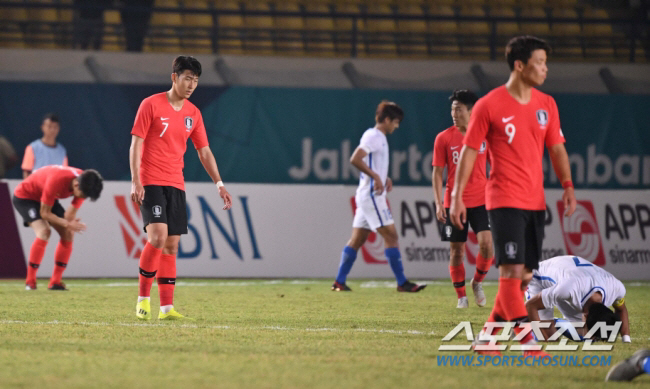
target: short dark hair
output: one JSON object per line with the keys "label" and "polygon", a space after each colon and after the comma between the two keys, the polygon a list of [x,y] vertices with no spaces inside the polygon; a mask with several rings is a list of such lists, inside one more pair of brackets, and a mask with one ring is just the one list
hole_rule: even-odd
{"label": "short dark hair", "polygon": [[401,122],[404,117],[404,111],[400,106],[393,102],[386,100],[384,100],[378,105],[375,118],[378,123],[383,122],[388,117],[391,121],[397,119]]}
{"label": "short dark hair", "polygon": [[200,62],[195,58],[191,56],[179,56],[174,59],[173,64],[173,72],[180,76],[181,73],[186,70],[190,70],[192,73],[198,77],[200,77],[202,72],[202,68]]}
{"label": "short dark hair", "polygon": [[103,188],[103,179],[99,172],[93,169],[84,170],[78,178],[79,183],[79,187],[86,197],[91,199],[93,201],[97,200],[99,197]]}
{"label": "short dark hair", "polygon": [[[589,307],[586,319],[586,323],[587,331],[591,330],[598,322],[605,322],[607,326],[613,326],[617,322],[617,318],[614,312],[602,303],[592,303]],[[597,338],[599,338],[599,334],[593,335]]]}
{"label": "short dark hair", "polygon": [[528,61],[531,57],[534,50],[542,49],[546,51],[547,57],[551,52],[551,47],[545,40],[529,35],[525,35],[523,36],[518,36],[511,39],[506,46],[505,54],[510,70],[514,70],[514,64],[516,60],[520,60],[526,65]]}
{"label": "short dark hair", "polygon": [[478,100],[478,96],[470,90],[464,89],[455,90],[449,98],[449,100],[452,104],[455,100],[466,106],[468,110],[471,110],[473,106]]}
{"label": "short dark hair", "polygon": [[53,122],[59,123],[60,122],[58,114],[53,112],[49,112],[51,113],[47,113],[43,118],[43,121],[48,120],[48,119]]}

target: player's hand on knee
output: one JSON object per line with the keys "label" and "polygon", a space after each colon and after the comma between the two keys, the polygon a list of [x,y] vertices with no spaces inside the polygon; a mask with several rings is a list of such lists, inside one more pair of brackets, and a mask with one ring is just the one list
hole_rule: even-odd
{"label": "player's hand on knee", "polygon": [[81,219],[77,219],[70,221],[68,224],[67,229],[75,233],[79,233],[86,230],[86,225],[79,220]]}
{"label": "player's hand on knee", "polygon": [[224,210],[229,210],[232,206],[232,197],[224,187],[220,187],[222,188],[219,188],[219,194],[222,199],[223,199],[224,203],[223,211]]}

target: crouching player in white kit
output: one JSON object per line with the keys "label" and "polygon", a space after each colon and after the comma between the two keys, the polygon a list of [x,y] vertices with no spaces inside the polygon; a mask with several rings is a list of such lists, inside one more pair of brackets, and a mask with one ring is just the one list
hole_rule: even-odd
{"label": "crouching player in white kit", "polygon": [[391,213],[386,200],[386,192],[392,191],[392,180],[387,177],[389,162],[389,149],[386,135],[392,134],[398,127],[404,116],[403,110],[394,102],[382,101],[377,108],[375,117],[376,125],[364,132],[359,145],[351,157],[351,164],[358,168],[361,172],[359,185],[355,195],[356,207],[351,238],[343,250],[338,274],[332,287],[332,291],[348,291],[352,290],[346,285],[346,279],[356,258],[358,250],[365,242],[371,231],[375,231],[381,235],[385,243],[385,254],[394,273],[398,284],[397,290],[401,292],[418,292],[426,287],[426,285],[418,285],[409,281],[405,277],[398,244],[398,236]]}
{"label": "crouching player in white kit", "polygon": [[[621,332],[623,342],[630,342],[629,318],[624,299],[626,290],[623,284],[610,273],[582,258],[575,256],[559,256],[540,262],[539,270],[533,270],[533,277],[526,292],[526,307],[530,321],[552,322],[550,328],[541,329],[546,340],[556,332],[556,323],[553,317],[553,308],[557,307],[567,321],[572,322],[585,322],[585,327],[576,329],[577,334],[583,337],[597,322],[606,322],[608,326],[613,325],[618,321],[622,321]],[[614,312],[607,307],[613,306]]]}

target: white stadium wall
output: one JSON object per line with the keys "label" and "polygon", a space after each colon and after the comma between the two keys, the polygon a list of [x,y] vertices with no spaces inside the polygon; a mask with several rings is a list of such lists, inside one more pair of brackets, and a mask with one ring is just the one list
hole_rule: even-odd
{"label": "white stadium wall", "polygon": [[[186,188],[189,211],[189,234],[182,237],[178,266],[178,277],[318,277],[333,278],[337,271],[341,249],[349,237],[352,222],[354,187],[329,185],[285,185],[229,184],[228,188],[233,197],[232,211],[224,211],[214,185],[205,183],[188,183]],[[546,190],[547,220],[544,256],[549,257],[568,253],[581,256],[601,266],[622,280],[650,280],[650,191],[635,190],[599,191],[577,191],[578,210],[571,218],[560,218],[562,190]],[[138,209],[129,201],[130,182],[106,182],[101,198],[95,204],[87,200],[78,214],[88,226],[87,231],[75,237],[74,250],[65,277],[135,277],[138,271],[138,254],[146,239]],[[406,275],[413,279],[448,278],[448,244],[440,240],[433,207],[430,187],[398,187],[388,196],[397,227]],[[351,273],[351,278],[392,277],[391,270],[383,255],[383,243],[378,239],[364,246]],[[57,237],[54,233],[39,273],[44,276],[51,272]],[[467,274],[472,274],[475,255],[478,249],[474,235],[469,234]],[[33,232],[18,222],[23,249],[27,257],[33,238]],[[494,267],[487,276],[496,280],[497,272]],[[10,191],[18,184],[19,180],[9,180]]]}

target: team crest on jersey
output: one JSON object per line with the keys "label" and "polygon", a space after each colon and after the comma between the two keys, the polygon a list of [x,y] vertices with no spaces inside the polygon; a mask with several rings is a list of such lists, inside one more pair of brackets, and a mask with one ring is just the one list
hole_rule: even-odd
{"label": "team crest on jersey", "polygon": [[161,206],[157,205],[156,205],[152,207],[152,210],[154,217],[160,217],[162,213],[162,209]]}
{"label": "team crest on jersey", "polygon": [[188,132],[192,129],[193,123],[193,118],[188,116],[184,118],[185,128],[186,126],[186,131],[188,131]]}
{"label": "team crest on jersey", "polygon": [[485,141],[484,140],[481,144],[479,152],[482,153],[484,153],[486,151],[487,145]]}
{"label": "team crest on jersey", "polygon": [[516,242],[507,242],[505,246],[505,252],[506,256],[510,259],[514,259],[516,257],[517,251],[517,246]]}
{"label": "team crest on jersey", "polygon": [[539,123],[541,127],[545,127],[548,123],[548,114],[546,110],[540,109],[541,110],[537,110],[536,115],[538,122]]}

